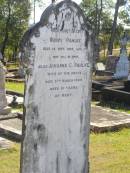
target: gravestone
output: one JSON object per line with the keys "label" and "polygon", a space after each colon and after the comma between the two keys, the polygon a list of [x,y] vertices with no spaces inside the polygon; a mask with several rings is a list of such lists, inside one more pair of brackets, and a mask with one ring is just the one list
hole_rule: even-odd
{"label": "gravestone", "polygon": [[125,50],[121,52],[119,60],[117,63],[116,68],[116,70],[113,77],[116,79],[125,78],[127,78],[129,73],[129,63],[127,53],[127,51]]}
{"label": "gravestone", "polygon": [[128,59],[126,46],[127,44],[127,39],[126,35],[123,35],[123,36],[120,42],[121,46],[120,55],[119,61],[118,61],[116,66],[116,70],[114,74],[113,78],[118,79],[124,78],[128,78],[129,70],[129,61]]}
{"label": "gravestone", "polygon": [[3,65],[1,61],[0,62],[0,115],[6,115],[10,113],[11,112],[11,108],[9,106],[8,108],[6,96],[5,85],[5,74],[6,70]]}
{"label": "gravestone", "polygon": [[112,73],[115,73],[117,63],[119,59],[120,58],[112,55],[109,55],[106,62],[106,69],[105,70]]}
{"label": "gravestone", "polygon": [[93,52],[93,39],[89,24],[85,20],[85,18],[81,10],[78,5],[71,1],[63,1],[57,4],[53,4],[46,9],[43,14],[39,23],[25,33],[22,43],[21,56],[24,67],[27,67],[26,72],[26,83],[25,100],[24,104],[25,108],[25,120],[23,129],[24,137],[22,148],[21,169],[21,173],[87,173],[89,168],[88,159],[89,130],[90,128],[90,113],[91,91],[91,80]]}

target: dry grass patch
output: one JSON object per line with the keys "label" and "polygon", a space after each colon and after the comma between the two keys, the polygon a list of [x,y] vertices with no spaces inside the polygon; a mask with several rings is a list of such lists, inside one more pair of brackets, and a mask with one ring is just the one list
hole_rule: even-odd
{"label": "dry grass patch", "polygon": [[125,129],[119,132],[112,133],[96,134],[92,134],[90,140],[90,160],[91,164],[90,168],[90,173],[130,173],[130,129]]}

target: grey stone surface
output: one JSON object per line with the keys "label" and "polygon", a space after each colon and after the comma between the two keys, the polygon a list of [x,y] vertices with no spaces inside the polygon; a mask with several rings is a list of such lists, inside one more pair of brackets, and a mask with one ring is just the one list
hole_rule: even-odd
{"label": "grey stone surface", "polygon": [[[20,130],[15,128],[19,128],[20,124],[19,126],[14,123],[16,122],[9,120],[8,121],[4,122],[6,121],[1,121],[0,124],[0,136],[8,139],[13,140],[11,141],[21,142],[22,138],[22,133],[20,128]],[[10,122],[10,121],[11,121],[11,125]],[[9,125],[11,126],[6,126]],[[12,126],[13,124],[13,128]]]}
{"label": "grey stone surface", "polygon": [[1,125],[10,127],[19,131],[23,130],[22,129],[22,121],[21,120],[17,118],[12,118],[14,119],[10,119],[1,121],[0,122]]}
{"label": "grey stone surface", "polygon": [[[0,121],[4,120],[15,119],[13,118],[18,118],[18,117],[17,113],[12,113],[13,111],[9,114],[7,115],[0,115]],[[15,112],[16,112],[16,111],[15,110]]]}
{"label": "grey stone surface", "polygon": [[107,108],[103,108],[99,106],[92,106],[91,119],[91,130],[95,132],[99,132],[112,131],[117,130],[121,128],[128,127],[130,127],[130,114],[124,113],[126,112],[121,112]]}
{"label": "grey stone surface", "polygon": [[22,173],[81,173],[87,173],[89,168],[88,161],[88,152],[90,121],[89,123],[90,117],[91,83],[91,74],[93,55],[92,33],[89,26],[87,24],[85,18],[80,9],[76,4],[71,1],[63,1],[60,3],[51,5],[43,14],[40,22],[25,34],[24,41],[25,45],[24,50],[22,53],[23,63],[27,68],[25,100],[26,115],[25,118],[25,135],[23,145],[23,150]]}
{"label": "grey stone surface", "polygon": [[7,149],[12,148],[13,144],[12,142],[4,138],[0,137],[0,150],[5,149]]}
{"label": "grey stone surface", "polygon": [[6,71],[1,61],[0,62],[0,114],[1,114],[5,115],[10,113],[11,111],[11,107],[10,109],[7,105],[7,102],[5,88],[5,73]]}

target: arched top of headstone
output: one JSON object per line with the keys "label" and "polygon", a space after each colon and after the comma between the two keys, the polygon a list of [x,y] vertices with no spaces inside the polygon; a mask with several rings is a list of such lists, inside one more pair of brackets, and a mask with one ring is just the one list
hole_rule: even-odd
{"label": "arched top of headstone", "polygon": [[93,37],[92,34],[91,30],[92,30],[90,23],[86,19],[81,8],[74,2],[70,0],[66,0],[58,3],[52,3],[43,13],[39,22],[31,27],[24,35],[20,46],[22,48],[25,46],[32,36],[40,37],[39,36],[39,28],[41,27],[45,27],[49,30],[56,31],[56,32],[61,31],[61,32],[67,30],[67,27],[71,28],[70,27],[69,23],[73,23],[72,27],[72,31],[79,30],[85,30],[87,35],[91,36],[89,37]]}

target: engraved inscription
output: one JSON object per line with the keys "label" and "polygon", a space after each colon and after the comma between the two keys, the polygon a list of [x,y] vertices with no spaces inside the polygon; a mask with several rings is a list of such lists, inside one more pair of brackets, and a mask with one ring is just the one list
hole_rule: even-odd
{"label": "engraved inscription", "polygon": [[50,96],[55,98],[62,97],[70,97],[76,94],[77,90],[79,90],[83,82],[84,84],[86,74],[90,65],[85,56],[85,46],[84,44],[85,40],[85,36],[83,31],[81,29],[81,31],[73,33],[74,34],[69,34],[70,37],[66,36],[67,35],[63,32],[60,33],[54,32],[49,35],[51,35],[47,40],[45,45],[44,43],[44,39],[42,46],[43,54],[41,58],[40,64],[37,64],[37,68],[39,72],[39,73],[43,73],[46,79],[42,84],[42,85],[46,86],[47,92],[49,97]]}

